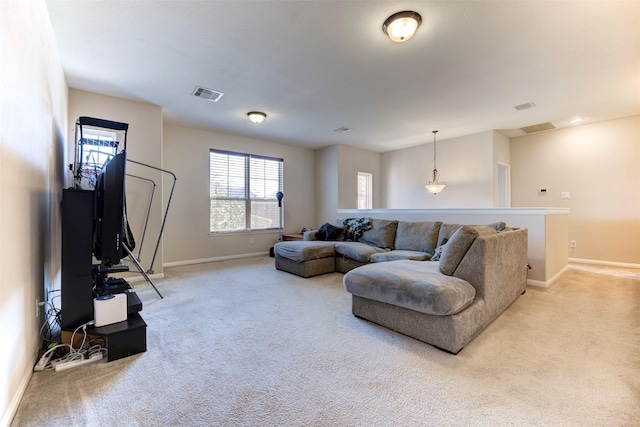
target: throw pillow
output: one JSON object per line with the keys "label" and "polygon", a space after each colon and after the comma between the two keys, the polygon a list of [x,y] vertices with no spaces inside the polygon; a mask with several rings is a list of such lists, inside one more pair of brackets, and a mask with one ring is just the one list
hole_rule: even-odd
{"label": "throw pillow", "polygon": [[340,236],[344,230],[343,228],[335,226],[329,223],[325,223],[316,231],[315,235],[317,240],[326,241],[332,240],[336,240]]}
{"label": "throw pillow", "polygon": [[436,261],[440,260],[441,257],[446,244],[448,240],[449,239],[445,238],[444,239],[441,245],[436,248],[432,257],[431,258],[432,261]]}
{"label": "throw pillow", "polygon": [[458,266],[477,237],[481,235],[492,234],[498,233],[495,228],[484,226],[475,226],[463,225],[453,234],[447,243],[446,249],[442,253],[439,264],[439,269],[443,274],[452,276]]}
{"label": "throw pillow", "polygon": [[370,229],[372,226],[371,222],[371,218],[348,218],[343,221],[343,225],[345,228],[345,241],[358,241],[365,231]]}

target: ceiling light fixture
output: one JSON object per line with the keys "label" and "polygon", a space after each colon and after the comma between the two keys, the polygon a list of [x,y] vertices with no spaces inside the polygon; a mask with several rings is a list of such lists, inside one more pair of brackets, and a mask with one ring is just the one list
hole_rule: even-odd
{"label": "ceiling light fixture", "polygon": [[404,42],[412,38],[422,21],[421,17],[417,12],[409,11],[403,11],[394,14],[387,18],[382,27],[384,33],[387,34],[390,39],[395,42]]}
{"label": "ceiling light fixture", "polygon": [[267,115],[266,114],[262,112],[252,111],[253,112],[248,112],[247,115],[249,119],[252,123],[259,124],[263,123],[266,119]]}
{"label": "ceiling light fixture", "polygon": [[438,131],[436,130],[432,131],[434,135],[434,168],[432,172],[432,179],[425,187],[428,191],[435,195],[442,191],[445,188],[446,184],[445,182],[439,183],[438,180],[439,174],[436,167],[436,135]]}

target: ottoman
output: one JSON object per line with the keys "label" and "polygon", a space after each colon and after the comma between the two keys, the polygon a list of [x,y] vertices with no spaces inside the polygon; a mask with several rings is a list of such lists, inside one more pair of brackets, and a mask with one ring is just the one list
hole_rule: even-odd
{"label": "ottoman", "polygon": [[327,241],[285,241],[276,243],[274,247],[275,263],[275,267],[279,270],[285,271],[305,278],[323,274],[330,273],[335,271],[335,242]]}

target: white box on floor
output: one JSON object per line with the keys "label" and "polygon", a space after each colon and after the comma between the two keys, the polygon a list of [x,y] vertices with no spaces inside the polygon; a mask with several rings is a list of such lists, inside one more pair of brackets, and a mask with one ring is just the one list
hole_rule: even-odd
{"label": "white box on floor", "polygon": [[95,326],[98,327],[107,325],[127,320],[127,299],[126,294],[123,293],[119,294],[102,296],[94,299],[94,318]]}

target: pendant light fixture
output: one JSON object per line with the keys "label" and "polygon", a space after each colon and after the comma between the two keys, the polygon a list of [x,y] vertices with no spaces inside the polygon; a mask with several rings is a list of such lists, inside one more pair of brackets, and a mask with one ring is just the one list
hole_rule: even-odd
{"label": "pendant light fixture", "polygon": [[384,33],[394,42],[404,42],[412,38],[422,21],[421,17],[417,12],[409,11],[403,11],[391,15],[384,23],[382,28]]}
{"label": "pendant light fixture", "polygon": [[436,163],[436,135],[439,130],[432,131],[434,138],[433,148],[434,154],[434,168],[432,172],[432,179],[425,187],[428,191],[432,193],[434,196],[440,192],[445,188],[446,184],[445,182],[439,183],[438,180],[439,174],[437,170]]}
{"label": "pendant light fixture", "polygon": [[254,111],[252,111],[247,113],[247,115],[250,121],[255,124],[259,124],[263,123],[266,119],[266,114],[262,112]]}

